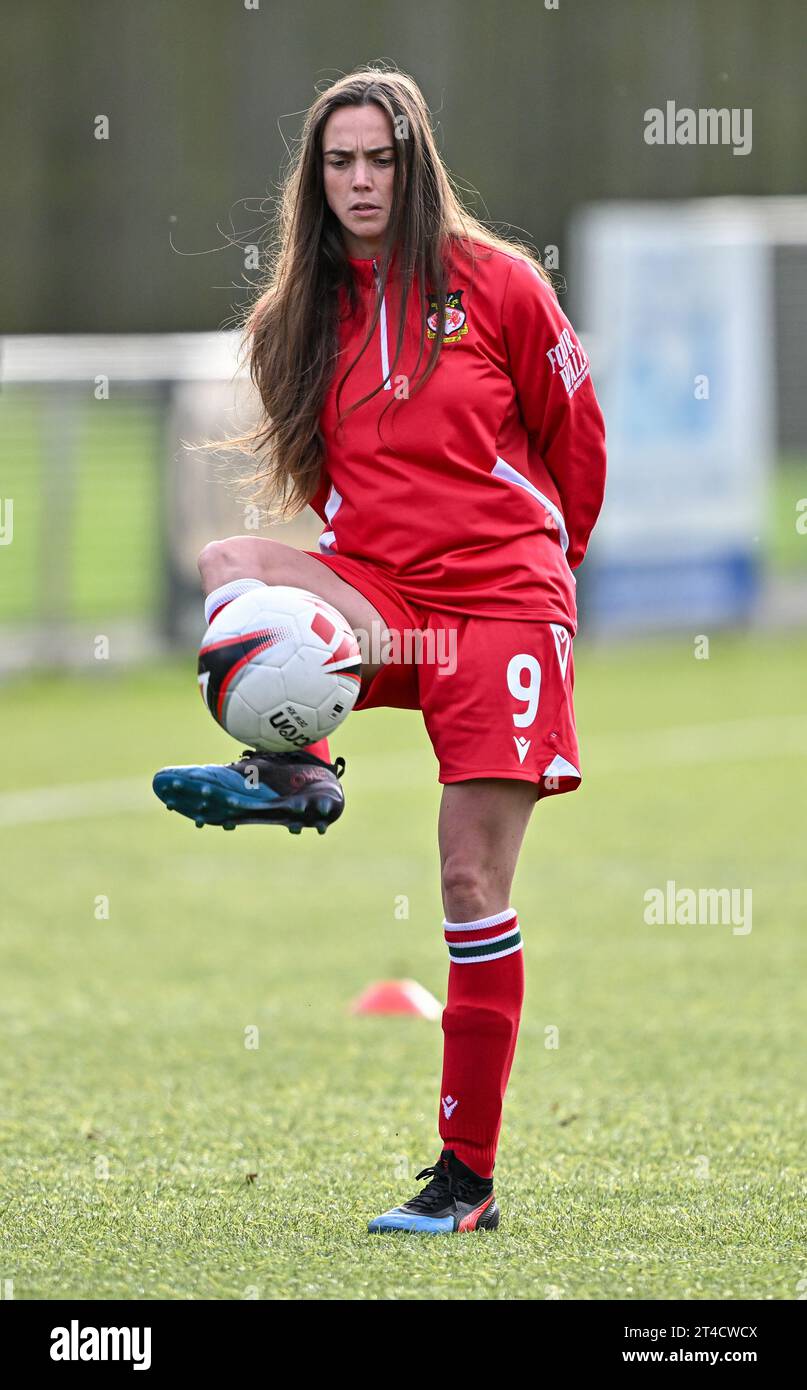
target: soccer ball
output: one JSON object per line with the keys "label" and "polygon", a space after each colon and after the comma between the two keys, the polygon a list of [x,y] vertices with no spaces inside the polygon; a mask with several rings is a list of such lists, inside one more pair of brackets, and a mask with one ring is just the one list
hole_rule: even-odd
{"label": "soccer ball", "polygon": [[316,595],[302,589],[284,586],[266,586],[248,591],[227,603],[213,619],[201,643],[197,675],[202,696],[216,722],[246,747],[275,752],[301,748],[329,735],[347,717],[358,697],[361,675],[361,652],[354,634],[343,615]]}

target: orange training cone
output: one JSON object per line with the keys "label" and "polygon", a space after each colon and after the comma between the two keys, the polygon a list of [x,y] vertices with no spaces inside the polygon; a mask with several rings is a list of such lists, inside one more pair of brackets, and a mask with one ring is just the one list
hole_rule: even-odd
{"label": "orange training cone", "polygon": [[358,1014],[381,1014],[390,1015],[405,1014],[416,1015],[433,1020],[440,1019],[443,1006],[427,989],[412,979],[380,981],[370,985],[351,1005],[351,1012]]}

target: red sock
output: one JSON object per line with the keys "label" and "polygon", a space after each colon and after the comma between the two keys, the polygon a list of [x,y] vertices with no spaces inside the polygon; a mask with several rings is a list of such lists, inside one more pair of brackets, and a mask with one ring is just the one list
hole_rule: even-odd
{"label": "red sock", "polygon": [[481,1177],[492,1177],[502,1116],[502,1104],[514,1055],[524,992],[523,953],[517,915],[512,908],[472,923],[443,923],[450,956],[447,1004],[443,1012],[444,1051],[439,1128],[444,1148],[453,1149],[457,1157]]}
{"label": "red sock", "polygon": [[330,754],[328,741],[327,737],[305,746],[302,751],[312,754],[329,763],[333,762]]}

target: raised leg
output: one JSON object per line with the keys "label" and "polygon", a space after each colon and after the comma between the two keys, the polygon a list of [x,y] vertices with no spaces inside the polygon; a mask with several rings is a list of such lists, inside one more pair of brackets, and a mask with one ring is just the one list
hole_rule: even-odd
{"label": "raised leg", "polygon": [[[286,585],[307,589],[334,606],[347,620],[362,644],[362,650],[381,650],[387,634],[386,625],[375,607],[355,588],[313,557],[283,542],[259,537],[235,536],[205,545],[198,559],[198,563],[205,595],[233,580],[243,578],[258,579],[269,585]],[[363,666],[362,675],[367,681],[378,672],[379,666],[368,663]],[[379,633],[379,644],[369,645],[373,633]],[[362,633],[368,634],[362,643]]]}

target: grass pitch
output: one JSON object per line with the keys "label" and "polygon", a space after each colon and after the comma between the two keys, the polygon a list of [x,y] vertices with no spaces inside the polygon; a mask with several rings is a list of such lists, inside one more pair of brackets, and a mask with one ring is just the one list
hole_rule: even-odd
{"label": "grass pitch", "polygon": [[[806,643],[777,635],[766,641],[714,639],[708,661],[694,660],[691,643],[577,650],[577,697],[584,787],[536,809],[513,893],[526,941],[527,998],[496,1171],[503,1226],[494,1237],[368,1237],[365,1220],[418,1188],[413,1173],[435,1159],[440,1024],[350,1016],[348,1002],[372,979],[413,975],[443,1000],[447,970],[434,838],[439,791],[431,752],[417,713],[378,711],[352,717],[332,746],[347,757],[347,812],[325,837],[249,827],[228,835],[168,814],[149,792],[151,772],[162,763],[234,756],[199,702],[191,663],[135,675],[110,672],[11,684],[0,693],[0,717],[7,736],[0,810],[4,841],[0,1165],[0,1274],[18,1298],[795,1299],[807,1274],[803,1229],[804,805]],[[647,926],[643,894],[671,880],[679,887],[752,889],[753,930],[738,935],[729,924]]]}

